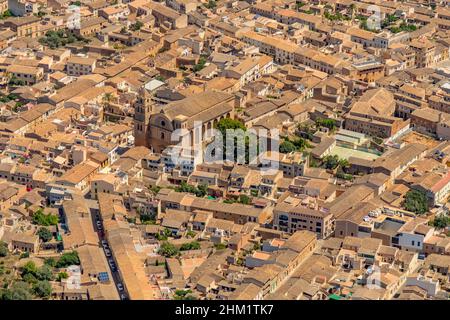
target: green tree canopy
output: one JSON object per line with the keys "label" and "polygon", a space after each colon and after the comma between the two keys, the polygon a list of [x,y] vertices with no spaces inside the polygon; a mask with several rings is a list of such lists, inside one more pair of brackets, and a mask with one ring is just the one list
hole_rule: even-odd
{"label": "green tree canopy", "polygon": [[135,23],[130,25],[130,30],[135,31],[136,31],[140,30],[143,26],[144,24],[140,21],[136,21]]}
{"label": "green tree canopy", "polygon": [[56,266],[56,262],[58,262],[54,259],[56,258],[49,257],[51,258],[47,258],[44,260],[44,264],[45,264],[51,267],[55,267]]}
{"label": "green tree canopy", "polygon": [[50,297],[52,290],[52,288],[50,284],[47,280],[42,280],[44,281],[39,281],[35,284],[33,286],[33,291],[35,295],[41,298],[46,298]]}
{"label": "green tree canopy", "polygon": [[56,267],[59,268],[64,268],[73,265],[80,265],[80,262],[78,254],[76,251],[71,251],[73,252],[65,253],[61,256],[56,264]]}
{"label": "green tree canopy", "polygon": [[166,241],[161,244],[161,245],[158,252],[160,254],[167,257],[172,257],[178,254],[179,252],[178,248],[177,248],[172,244]]}
{"label": "green tree canopy", "polygon": [[205,197],[207,194],[208,185],[199,185],[196,187],[188,184],[184,181],[182,181],[180,185],[176,187],[175,186],[175,191],[179,192],[183,192],[195,194],[198,197]]}
{"label": "green tree canopy", "polygon": [[45,214],[42,209],[39,209],[34,213],[32,222],[38,225],[45,226],[57,225],[58,223],[58,216],[50,214]]}
{"label": "green tree canopy", "polygon": [[232,130],[241,129],[246,132],[246,128],[242,122],[229,118],[225,118],[221,120],[220,120],[217,125],[216,128],[224,135],[226,134],[226,130],[229,129],[234,129]]}
{"label": "green tree canopy", "polygon": [[243,204],[248,205],[251,203],[251,198],[244,194],[241,194],[239,197],[239,203]]}
{"label": "green tree canopy", "polygon": [[28,261],[22,268],[22,276],[29,274],[36,275],[38,269],[34,262],[32,261]]}
{"label": "green tree canopy", "polygon": [[192,291],[189,289],[185,290],[176,290],[173,298],[175,299],[173,300],[196,300],[196,297],[192,295]]}
{"label": "green tree canopy", "polygon": [[279,152],[282,153],[286,153],[284,154],[290,153],[296,151],[297,148],[296,147],[291,141],[285,140],[279,145]]}
{"label": "green tree canopy", "polygon": [[404,204],[404,208],[409,211],[413,212],[417,214],[423,214],[427,212],[429,208],[428,204],[428,200],[426,195],[424,192],[416,190],[411,190],[406,193]]}
{"label": "green tree canopy", "polygon": [[53,280],[53,275],[52,268],[49,266],[44,264],[44,265],[37,270],[36,274],[36,278],[39,280]]}
{"label": "green tree canopy", "polygon": [[328,155],[324,157],[323,160],[324,167],[327,169],[336,169],[339,164],[339,157],[336,155]]}
{"label": "green tree canopy", "polygon": [[59,281],[61,281],[63,279],[67,279],[69,277],[68,273],[64,272],[60,272],[59,274],[58,272],[57,279]]}
{"label": "green tree canopy", "polygon": [[180,248],[181,251],[192,250],[197,250],[201,248],[200,243],[197,241],[193,241],[189,243],[184,243]]}
{"label": "green tree canopy", "polygon": [[37,234],[39,237],[43,242],[47,242],[51,240],[53,238],[53,234],[52,233],[48,228],[43,227],[38,230]]}
{"label": "green tree canopy", "polygon": [[433,226],[439,229],[441,229],[445,228],[450,225],[450,217],[442,214],[437,216],[436,216],[433,221]]}
{"label": "green tree canopy", "polygon": [[9,251],[6,243],[2,241],[0,241],[0,257],[5,257],[7,256]]}
{"label": "green tree canopy", "polygon": [[336,127],[336,121],[333,119],[324,119],[320,118],[316,120],[316,125],[320,127],[325,127],[331,130],[334,130]]}
{"label": "green tree canopy", "polygon": [[16,281],[18,282],[14,282],[11,288],[4,290],[1,295],[1,299],[4,300],[31,300],[33,297],[29,286],[26,282],[20,281]]}

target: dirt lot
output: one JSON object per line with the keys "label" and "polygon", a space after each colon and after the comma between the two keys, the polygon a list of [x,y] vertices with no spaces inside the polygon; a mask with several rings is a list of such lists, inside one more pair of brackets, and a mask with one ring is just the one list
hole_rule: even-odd
{"label": "dirt lot", "polygon": [[400,139],[406,143],[418,143],[423,144],[429,147],[430,148],[432,148],[439,144],[439,141],[425,135],[412,131]]}

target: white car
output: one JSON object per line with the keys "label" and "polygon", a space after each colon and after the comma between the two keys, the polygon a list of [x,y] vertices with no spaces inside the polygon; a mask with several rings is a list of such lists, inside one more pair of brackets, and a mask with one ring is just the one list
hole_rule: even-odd
{"label": "white car", "polygon": [[107,257],[111,257],[111,251],[109,249],[105,249],[105,253]]}
{"label": "white car", "polygon": [[124,289],[123,285],[120,283],[119,284],[118,282],[117,287],[119,291],[123,291]]}

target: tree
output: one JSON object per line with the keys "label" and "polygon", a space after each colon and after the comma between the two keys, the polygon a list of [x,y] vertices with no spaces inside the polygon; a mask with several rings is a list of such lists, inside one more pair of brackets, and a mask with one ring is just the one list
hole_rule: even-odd
{"label": "tree", "polygon": [[353,22],[355,10],[356,7],[354,3],[351,3],[349,7],[351,15],[351,19]]}
{"label": "tree", "polygon": [[298,2],[297,1],[296,6],[297,11],[299,11],[300,8],[306,5],[305,3]]}
{"label": "tree", "polygon": [[157,195],[161,189],[161,187],[159,186],[152,186],[148,189],[155,195]]}
{"label": "tree", "polygon": [[330,130],[334,130],[336,127],[336,121],[333,119],[324,119],[320,118],[316,120],[316,125],[319,127],[325,127],[329,129]]}
{"label": "tree", "polygon": [[292,141],[292,142],[296,147],[298,152],[299,151],[303,151],[305,148],[310,147],[309,143],[304,139],[300,137],[299,137]]}
{"label": "tree", "polygon": [[186,237],[189,238],[193,238],[197,235],[196,234],[193,230],[189,230],[188,232],[187,230]]}
{"label": "tree", "polygon": [[438,228],[439,229],[443,229],[450,225],[450,217],[442,214],[440,215],[435,217],[432,223],[434,227]]}
{"label": "tree", "polygon": [[38,269],[36,273],[36,278],[39,280],[53,280],[53,274],[52,269],[51,267],[47,265],[44,265]]}
{"label": "tree", "polygon": [[222,243],[216,243],[218,244],[214,244],[214,247],[218,250],[222,250],[226,248],[227,246],[226,244]]}
{"label": "tree", "polygon": [[197,192],[195,193],[197,197],[205,197],[207,194],[208,186],[204,184],[200,184],[202,185],[198,185],[197,190]]}
{"label": "tree", "polygon": [[284,140],[279,146],[279,152],[282,153],[286,153],[284,154],[290,153],[296,151],[296,147],[292,142],[288,140]]}
{"label": "tree", "polygon": [[65,253],[61,256],[56,264],[56,268],[64,268],[73,265],[80,265],[80,262],[78,254],[76,251],[73,251],[69,253]]}
{"label": "tree", "polygon": [[415,190],[411,190],[406,193],[404,204],[404,208],[409,211],[413,212],[417,214],[423,214],[427,212],[429,208],[428,204],[428,200],[426,195],[423,191]]}
{"label": "tree", "polygon": [[204,4],[205,7],[209,9],[214,9],[217,5],[215,0],[208,0],[208,3]]}
{"label": "tree", "polygon": [[38,230],[37,234],[39,237],[43,242],[47,242],[51,240],[53,238],[53,234],[52,233],[48,228],[43,227]]}
{"label": "tree", "polygon": [[35,284],[33,286],[33,291],[35,295],[41,298],[46,298],[50,297],[52,290],[52,288],[49,282],[45,280],[41,281],[39,281]]}
{"label": "tree", "polygon": [[112,93],[108,93],[110,92],[106,93],[105,93],[102,98],[102,102],[105,107],[108,107],[109,106],[111,101],[112,101],[113,97]]}
{"label": "tree", "polygon": [[44,264],[49,266],[51,267],[55,267],[57,262],[54,258],[50,257],[51,258],[47,258],[44,260]]}
{"label": "tree", "polygon": [[173,298],[175,299],[173,300],[196,300],[197,298],[191,294],[192,292],[192,291],[188,289],[186,290],[176,290]]}
{"label": "tree", "polygon": [[[229,118],[225,118],[220,120],[216,126],[216,130],[217,129],[221,132],[223,144],[221,148],[223,155],[224,161],[227,157],[226,144],[227,134],[227,130],[242,130],[244,137],[245,159],[246,163],[250,163],[249,162],[254,159],[249,159],[249,151],[250,135],[246,132],[246,128],[244,124],[240,121]],[[235,136],[234,141],[234,148],[233,159],[227,159],[232,161],[238,159],[238,150],[237,139]],[[239,132],[234,132],[234,134],[239,135]],[[258,153],[258,145],[256,145],[257,151]]]}
{"label": "tree", "polygon": [[167,242],[163,242],[160,247],[158,253],[162,255],[167,257],[171,257],[177,255],[179,252],[179,250],[172,244],[166,241]]}
{"label": "tree", "polygon": [[248,205],[251,203],[251,198],[244,194],[241,194],[239,197],[239,203],[243,204]]}
{"label": "tree", "polygon": [[33,284],[37,282],[38,281],[36,277],[32,274],[28,273],[22,276],[22,280],[28,283]]}
{"label": "tree", "polygon": [[38,270],[34,262],[32,261],[28,261],[22,268],[22,274],[21,272],[22,277],[26,275],[26,274],[30,274],[34,276],[37,274]]}
{"label": "tree", "polygon": [[7,256],[9,251],[8,250],[7,244],[5,242],[1,241],[0,242],[0,257],[5,257]]}
{"label": "tree", "polygon": [[175,188],[175,191],[178,192],[183,192],[195,194],[198,197],[203,197],[207,195],[207,192],[208,186],[203,184],[196,187],[194,186],[192,186],[183,181],[182,181],[180,185]]}
{"label": "tree", "polygon": [[58,216],[50,214],[45,214],[42,209],[39,209],[34,213],[33,218],[33,223],[43,226],[57,225],[58,223]]}
{"label": "tree", "polygon": [[226,134],[226,130],[228,129],[237,130],[235,129],[240,129],[244,131],[246,131],[246,128],[242,122],[229,118],[225,118],[221,120],[220,120],[217,125],[216,128],[224,135]]}
{"label": "tree", "polygon": [[326,169],[330,169],[332,170],[336,168],[339,164],[339,157],[336,155],[328,155],[324,157],[323,162],[324,166]]}
{"label": "tree", "polygon": [[199,242],[197,241],[193,241],[189,243],[184,243],[180,248],[181,251],[192,250],[197,250],[201,248],[201,246]]}
{"label": "tree", "polygon": [[141,21],[136,21],[135,23],[130,25],[130,30],[135,31],[137,31],[141,29],[144,25]]}
{"label": "tree", "polygon": [[57,279],[59,281],[63,280],[61,279],[66,279],[70,276],[65,272],[60,272],[59,274],[58,272]]}
{"label": "tree", "polygon": [[169,229],[166,228],[164,229],[162,234],[157,234],[156,237],[158,240],[163,241],[167,240],[169,236],[171,236],[172,233],[171,232]]}
{"label": "tree", "polygon": [[0,20],[2,20],[10,17],[13,16],[11,11],[8,9],[1,14],[0,15]]}
{"label": "tree", "polygon": [[349,168],[350,166],[350,164],[348,160],[346,159],[339,159],[339,163],[338,164],[340,168],[345,169]]}
{"label": "tree", "polygon": [[193,70],[195,72],[197,72],[201,70],[205,67],[206,61],[206,59],[202,57],[201,57],[196,65],[194,65]]}
{"label": "tree", "polygon": [[5,289],[1,297],[2,300],[31,300],[33,297],[30,291],[30,289],[29,285],[25,282],[21,281],[17,281],[12,285],[10,289]]}

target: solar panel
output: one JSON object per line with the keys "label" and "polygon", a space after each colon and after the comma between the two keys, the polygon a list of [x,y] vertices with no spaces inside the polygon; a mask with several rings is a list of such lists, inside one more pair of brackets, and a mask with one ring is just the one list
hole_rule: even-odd
{"label": "solar panel", "polygon": [[98,274],[98,278],[100,282],[104,282],[109,281],[109,276],[107,272],[101,272]]}

